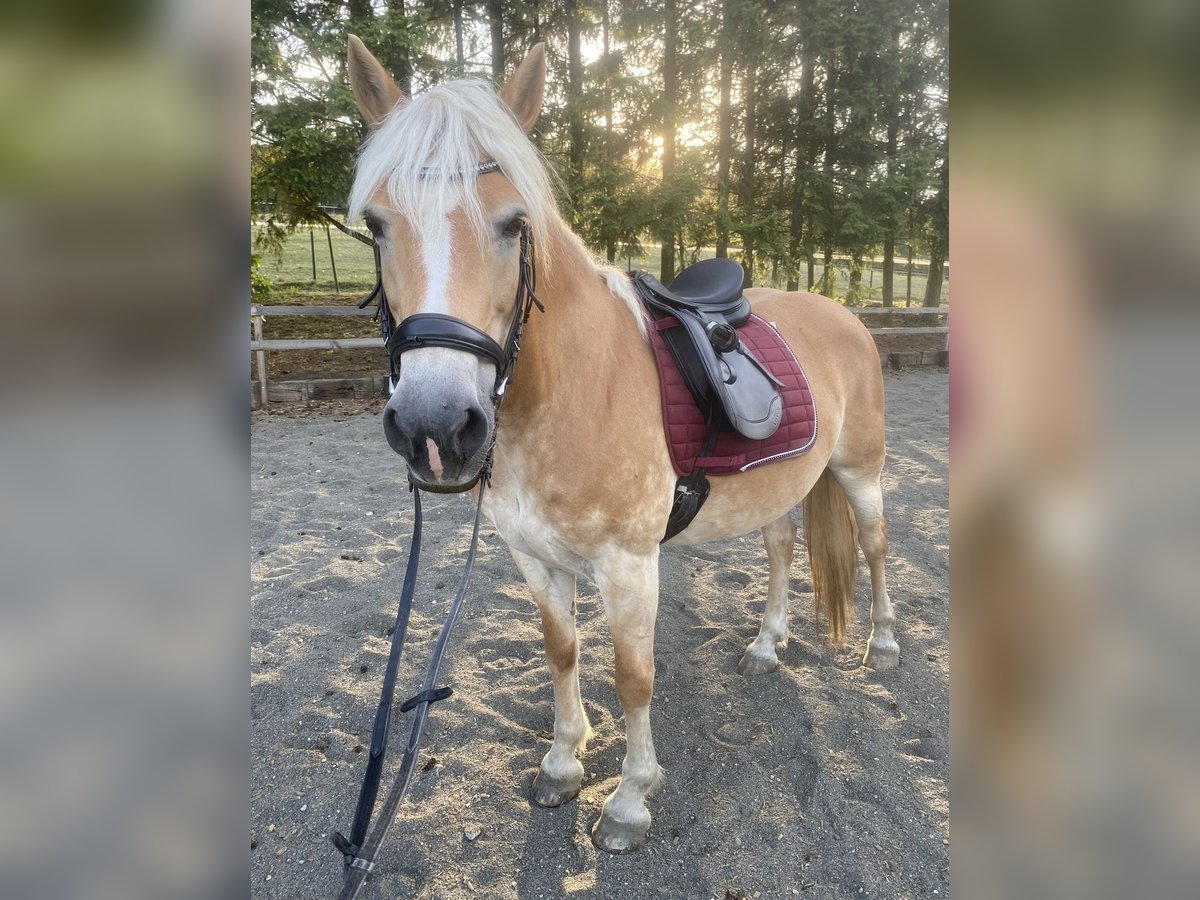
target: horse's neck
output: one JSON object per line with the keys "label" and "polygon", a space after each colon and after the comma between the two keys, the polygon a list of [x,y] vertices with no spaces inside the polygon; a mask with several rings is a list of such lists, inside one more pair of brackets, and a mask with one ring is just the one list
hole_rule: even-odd
{"label": "horse's neck", "polygon": [[[622,389],[622,345],[642,341],[635,320],[621,300],[613,296],[577,240],[563,226],[551,232],[549,249],[555,259],[552,269],[538,272],[537,294],[545,306],[544,314],[534,310],[524,333],[515,375],[500,411],[501,426],[507,438],[519,443],[522,435],[536,432],[538,440],[543,440],[549,428],[559,427],[600,431],[613,427],[611,394]],[[531,445],[525,449],[538,453],[539,448]]]}

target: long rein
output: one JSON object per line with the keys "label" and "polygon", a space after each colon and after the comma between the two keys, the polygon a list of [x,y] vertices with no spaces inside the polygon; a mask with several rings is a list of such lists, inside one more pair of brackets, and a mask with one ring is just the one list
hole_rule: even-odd
{"label": "long rein", "polygon": [[[329,838],[343,856],[346,877],[338,900],[354,900],[374,867],[376,855],[396,817],[396,812],[407,793],[417,758],[430,705],[452,695],[452,688],[435,686],[451,632],[468,591],[475,563],[484,497],[490,478],[501,400],[515,369],[523,328],[535,307],[544,312],[544,305],[537,299],[532,235],[527,221],[521,227],[519,272],[512,318],[504,347],[480,330],[462,320],[439,314],[416,314],[393,326],[383,286],[378,246],[375,250],[377,281],[374,291],[359,305],[363,307],[378,298],[378,316],[389,355],[390,388],[394,389],[404,351],[423,346],[441,346],[468,351],[496,363],[497,376],[492,398],[495,414],[492,439],[478,477],[454,492],[463,492],[478,484],[479,493],[469,549],[463,572],[427,667],[422,690],[399,705],[399,712],[414,712],[401,764],[372,829],[370,825],[382,775],[398,666],[409,622],[418,569],[422,530],[421,491],[409,472],[409,486],[414,498],[414,523],[408,559],[379,702],[372,727],[371,747],[349,838],[336,830]],[[493,170],[486,162],[478,170],[479,175]]]}

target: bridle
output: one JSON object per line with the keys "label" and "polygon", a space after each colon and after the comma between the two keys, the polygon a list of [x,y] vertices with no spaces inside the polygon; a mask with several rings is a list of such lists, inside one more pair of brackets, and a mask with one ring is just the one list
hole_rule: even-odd
{"label": "bridle", "polygon": [[[503,347],[481,329],[459,318],[439,313],[419,313],[406,317],[397,326],[393,323],[383,284],[379,247],[375,244],[376,285],[370,294],[358,305],[362,308],[378,300],[377,316],[388,352],[389,364],[389,390],[394,390],[399,376],[402,356],[406,351],[423,347],[444,347],[469,352],[494,363],[496,370],[493,401],[497,408],[514,371],[523,327],[528,321],[534,306],[544,313],[544,305],[536,296],[536,274],[532,233],[528,221],[521,221],[518,283],[513,303],[513,313]],[[496,162],[481,163],[474,172],[478,175],[500,170]],[[466,491],[473,483],[455,491]]]}
{"label": "bridle", "polygon": [[[470,483],[447,490],[417,485],[409,472],[409,487],[414,496],[414,527],[381,695],[372,728],[371,746],[349,838],[336,831],[329,838],[343,856],[346,877],[338,900],[354,900],[374,866],[375,857],[407,792],[415,765],[430,704],[453,695],[450,687],[435,687],[447,643],[468,589],[475,562],[484,496],[490,477],[501,402],[515,371],[523,329],[535,306],[544,313],[544,306],[535,294],[536,278],[532,233],[528,222],[521,222],[519,272],[509,328],[503,346],[477,327],[453,316],[436,313],[417,313],[393,325],[383,285],[379,248],[375,245],[376,286],[359,305],[361,309],[378,299],[377,315],[388,352],[390,387],[394,391],[405,351],[423,347],[443,347],[472,353],[495,364],[496,376],[492,397],[495,413],[492,436],[481,471]],[[422,531],[421,488],[441,492],[463,492],[479,484],[477,508],[465,568],[429,661],[422,690],[401,704],[399,712],[415,712],[400,767],[373,828],[368,832],[382,774],[397,670],[409,620],[416,583]],[[486,161],[466,175],[476,177],[501,169],[495,161]]]}

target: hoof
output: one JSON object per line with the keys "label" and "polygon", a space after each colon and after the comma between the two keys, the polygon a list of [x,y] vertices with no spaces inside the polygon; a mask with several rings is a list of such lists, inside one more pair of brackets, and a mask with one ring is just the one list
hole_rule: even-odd
{"label": "hoof", "polygon": [[773,653],[769,658],[753,654],[748,649],[737,665],[737,671],[740,675],[749,676],[763,674],[777,670],[780,664],[778,659]]}
{"label": "hoof", "polygon": [[549,808],[558,807],[577,797],[580,791],[581,779],[573,782],[567,780],[557,781],[548,777],[539,769],[533,781],[531,793],[532,800],[539,806]]}
{"label": "hoof", "polygon": [[894,640],[880,643],[870,642],[862,663],[867,667],[878,670],[892,669],[898,665],[900,654],[898,645]]}
{"label": "hoof", "polygon": [[633,823],[618,822],[604,812],[591,830],[593,842],[598,849],[615,854],[627,853],[637,850],[644,842],[649,831],[651,819],[648,810],[644,810],[644,817]]}

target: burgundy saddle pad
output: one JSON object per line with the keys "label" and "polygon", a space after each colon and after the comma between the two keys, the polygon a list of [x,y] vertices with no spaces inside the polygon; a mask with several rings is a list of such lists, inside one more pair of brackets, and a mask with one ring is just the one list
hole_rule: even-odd
{"label": "burgundy saddle pad", "polygon": [[773,326],[753,314],[746,323],[736,331],[748,348],[784,386],[781,392],[784,410],[780,426],[772,436],[764,440],[750,440],[733,431],[721,431],[711,457],[700,457],[706,434],[705,421],[662,338],[651,323],[648,330],[659,373],[666,439],[675,470],[681,476],[689,475],[698,465],[712,475],[731,474],[802,454],[812,446],[817,432],[816,410],[807,379],[795,355]]}

